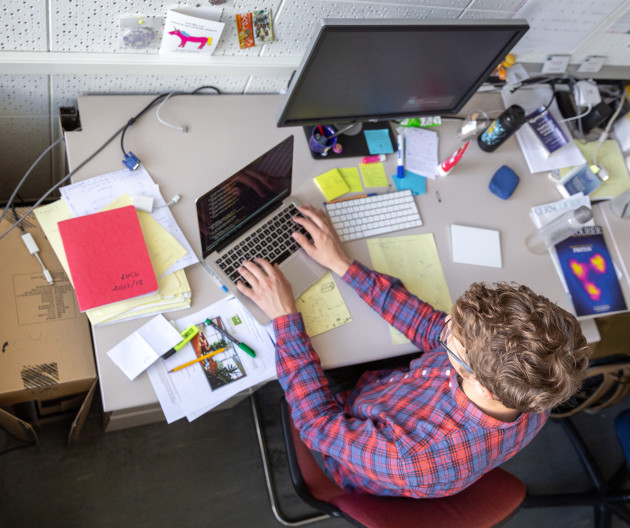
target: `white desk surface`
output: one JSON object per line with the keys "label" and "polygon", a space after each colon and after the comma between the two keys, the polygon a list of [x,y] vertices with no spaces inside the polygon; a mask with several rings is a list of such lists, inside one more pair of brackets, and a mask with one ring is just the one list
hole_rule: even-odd
{"label": "white desk surface", "polygon": [[[433,233],[452,299],[456,299],[474,281],[513,281],[525,284],[570,311],[571,305],[548,255],[539,256],[529,253],[522,241],[534,227],[528,215],[531,206],[561,199],[545,173],[530,175],[515,138],[511,138],[493,153],[484,153],[473,142],[450,176],[427,182],[427,194],[416,198],[425,225],[400,234]],[[334,167],[358,166],[359,158],[335,158],[319,161],[311,159],[302,128],[276,128],[274,118],[283,96],[204,95],[171,97],[162,108],[159,116],[170,123],[189,126],[186,134],[158,123],[153,108],[126,131],[125,147],[140,158],[167,201],[176,194],[182,194],[182,200],[172,207],[172,212],[199,257],[200,251],[195,204],[196,198],[289,135],[295,134],[294,173],[294,194],[304,201],[319,205],[324,200],[311,179]],[[393,345],[387,324],[361,301],[347,286],[336,279],[353,318],[352,323],[315,337],[313,341],[325,369],[407,353],[414,349],[411,345]],[[105,353],[147,320],[141,319],[92,328],[105,412],[155,406],[157,400],[146,373],[131,383]],[[65,134],[70,168],[75,167],[152,99],[148,96],[89,96],[78,98],[82,130]],[[449,230],[451,223],[500,230],[503,265],[501,269],[452,263]],[[177,319],[213,303],[223,295],[199,264],[185,269],[193,292],[190,310],[166,313],[168,319]],[[116,138],[105,150],[72,177],[75,181],[122,169],[120,139]],[[490,193],[487,185],[495,171],[505,163],[522,178],[511,199],[503,200]],[[449,121],[440,126],[439,159],[444,159],[458,147],[455,131],[460,123]],[[466,108],[482,108],[488,111],[503,109],[499,95],[477,94]],[[348,254],[371,266],[365,239],[347,244]],[[583,324],[588,341],[597,341],[599,337],[593,320]],[[385,163],[388,175],[395,174],[395,155],[390,155]],[[630,221],[617,220],[618,228],[630,230]],[[623,280],[625,298],[630,300],[628,282]],[[596,221],[600,212],[595,208]]]}

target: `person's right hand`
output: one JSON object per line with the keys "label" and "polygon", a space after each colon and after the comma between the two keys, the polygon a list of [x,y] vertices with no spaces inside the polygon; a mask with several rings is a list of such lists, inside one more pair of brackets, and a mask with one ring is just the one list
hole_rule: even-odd
{"label": "person's right hand", "polygon": [[323,266],[328,268],[338,275],[343,276],[352,263],[352,259],[347,256],[340,240],[330,221],[323,211],[316,210],[310,205],[298,208],[304,217],[294,217],[294,221],[304,227],[312,237],[310,241],[304,234],[297,232],[293,233],[293,237],[309,256]]}

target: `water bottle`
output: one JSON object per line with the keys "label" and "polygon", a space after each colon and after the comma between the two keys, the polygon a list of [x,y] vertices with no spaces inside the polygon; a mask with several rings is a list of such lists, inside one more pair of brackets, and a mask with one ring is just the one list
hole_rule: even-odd
{"label": "water bottle", "polygon": [[487,152],[493,152],[497,148],[527,121],[524,109],[517,105],[513,105],[508,108],[491,123],[477,138],[478,144],[481,149]]}
{"label": "water bottle", "polygon": [[567,211],[556,218],[547,224],[536,230],[525,239],[525,243],[527,247],[532,253],[539,254],[543,254],[557,244],[566,239],[578,231],[584,224],[592,219],[593,215],[592,210],[585,206],[581,206],[574,210]]}

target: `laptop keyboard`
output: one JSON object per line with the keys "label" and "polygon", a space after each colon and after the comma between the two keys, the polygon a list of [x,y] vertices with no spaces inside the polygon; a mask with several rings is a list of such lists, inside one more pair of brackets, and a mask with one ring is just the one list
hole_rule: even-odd
{"label": "laptop keyboard", "polygon": [[289,204],[279,211],[276,215],[266,222],[218,259],[216,263],[232,281],[242,280],[247,284],[237,270],[244,260],[251,260],[256,257],[264,258],[272,264],[283,262],[300,248],[299,244],[292,238],[291,234],[296,231],[304,234],[310,239],[309,235],[304,228],[291,219],[296,216],[302,216],[293,204]]}
{"label": "laptop keyboard", "polygon": [[402,230],[423,225],[416,203],[410,190],[403,190],[390,193],[333,203],[326,205],[327,213],[342,242],[354,240]]}

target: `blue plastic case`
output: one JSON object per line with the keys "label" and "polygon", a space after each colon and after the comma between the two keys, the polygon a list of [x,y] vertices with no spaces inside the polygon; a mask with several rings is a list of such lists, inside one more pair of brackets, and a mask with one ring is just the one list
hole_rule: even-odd
{"label": "blue plastic case", "polygon": [[517,174],[510,168],[504,165],[496,171],[489,184],[490,191],[502,199],[507,199],[512,195],[520,180]]}

